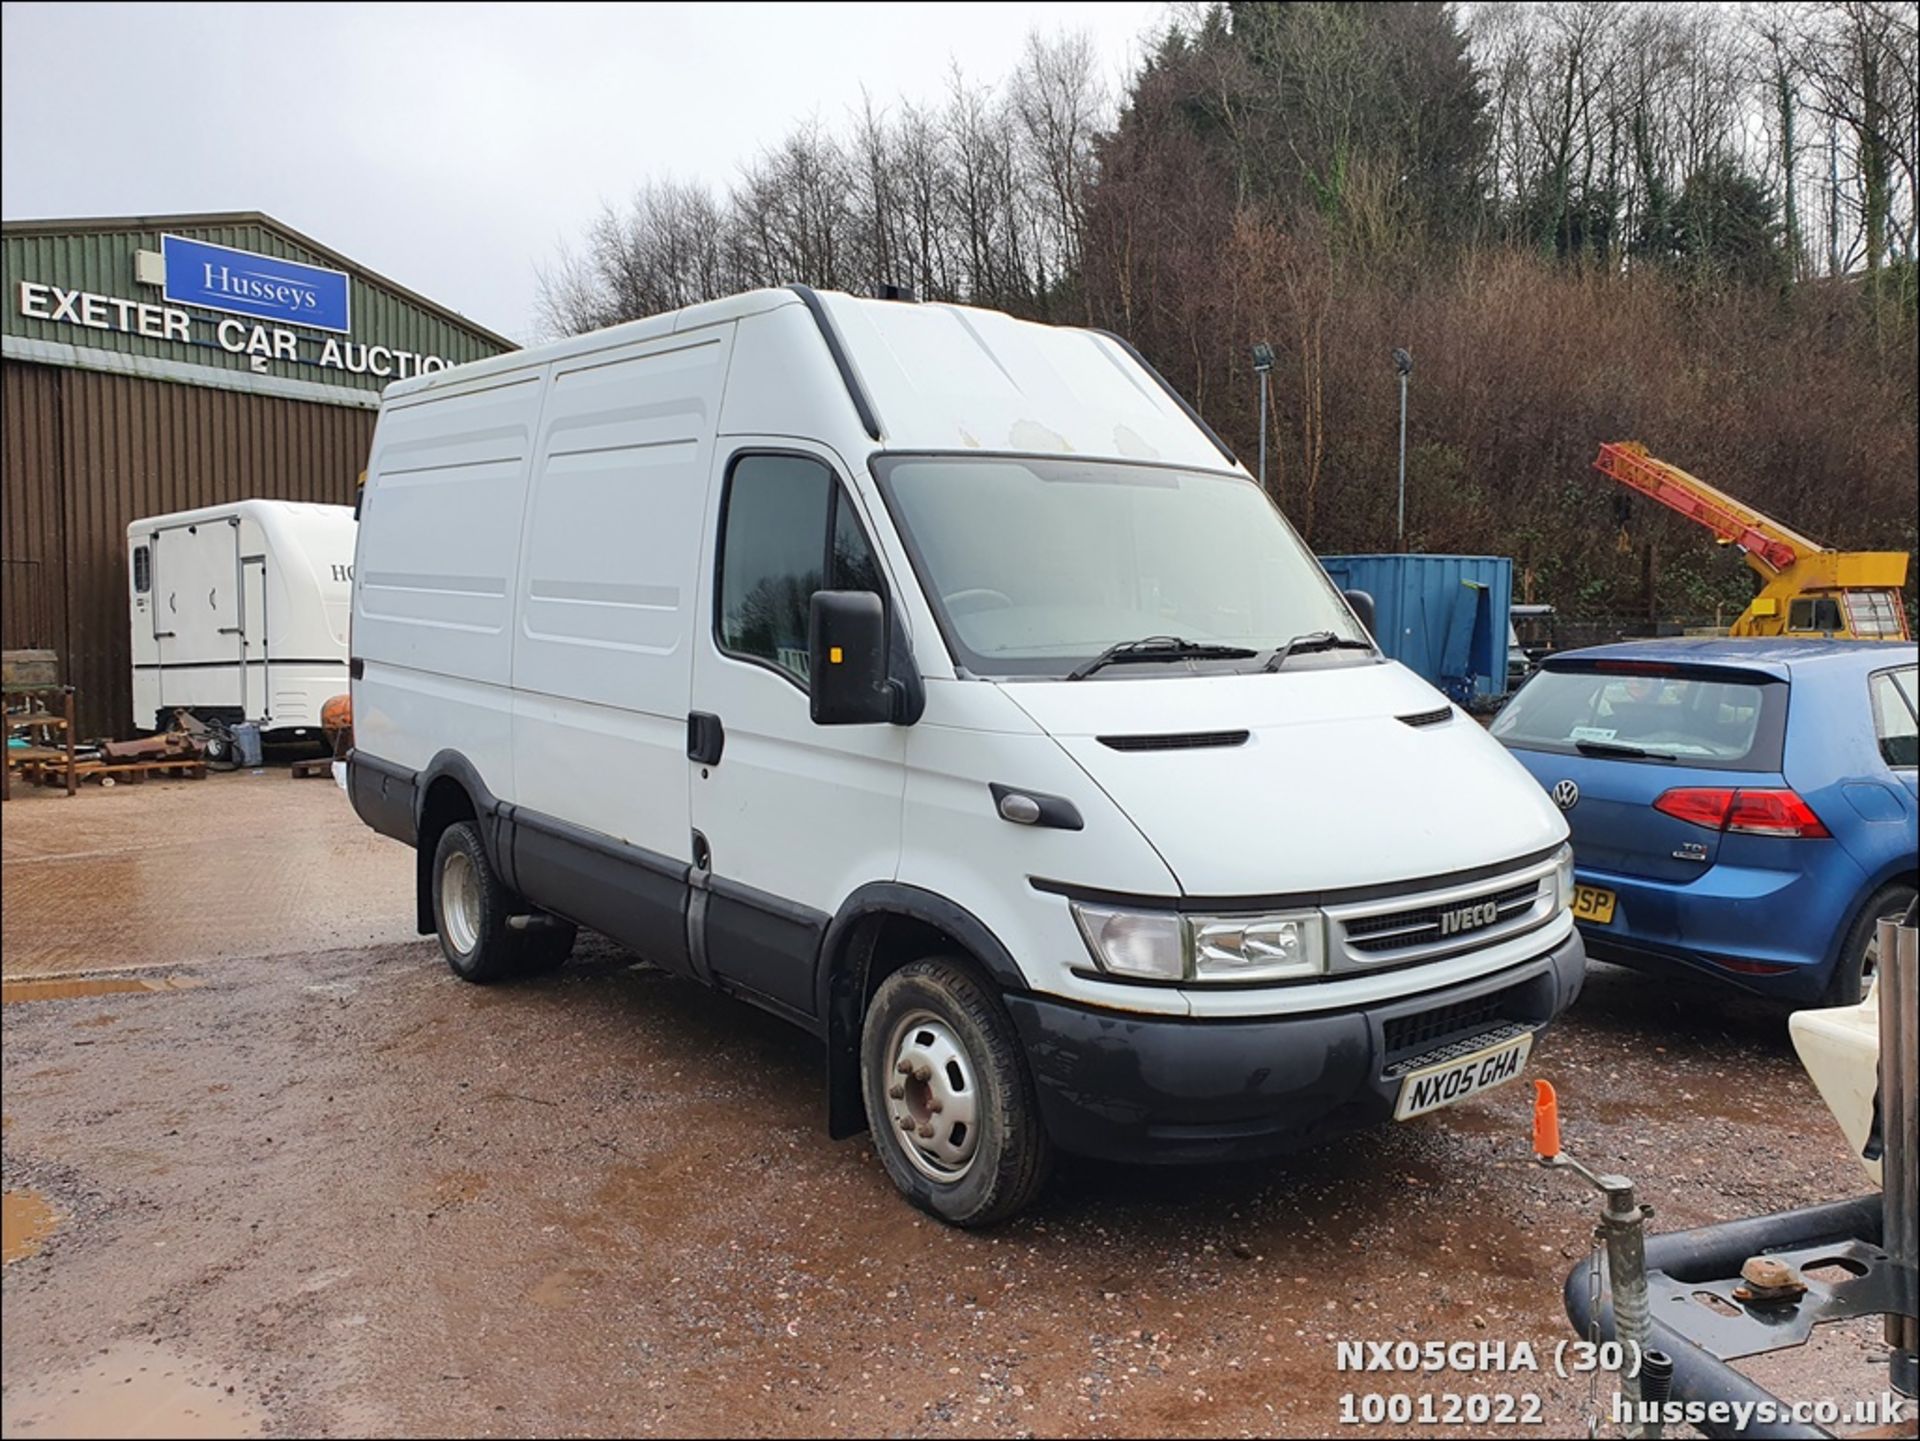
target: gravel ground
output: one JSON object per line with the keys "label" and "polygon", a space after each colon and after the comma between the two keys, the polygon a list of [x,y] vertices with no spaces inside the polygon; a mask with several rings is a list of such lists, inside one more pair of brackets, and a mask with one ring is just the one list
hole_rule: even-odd
{"label": "gravel ground", "polygon": [[[489,990],[455,982],[430,942],[345,943],[328,932],[408,931],[407,853],[358,830],[332,786],[254,780],[264,820],[248,906],[312,941],[271,956],[228,957],[234,926],[178,927],[140,955],[170,986],[10,1001],[4,1008],[4,1186],[46,1201],[54,1227],[16,1261],[12,1200],[4,1288],[5,1434],[91,1434],[148,1423],[195,1435],[408,1433],[1064,1435],[1431,1434],[1431,1427],[1339,1426],[1343,1393],[1537,1393],[1543,1435],[1585,1435],[1587,1384],[1546,1373],[1390,1376],[1336,1370],[1336,1340],[1529,1342],[1546,1358],[1567,1333],[1559,1286],[1588,1243],[1595,1202],[1576,1182],[1530,1163],[1523,1085],[1279,1164],[1166,1171],[1070,1162],[1032,1214],[984,1235],[946,1230],[899,1201],[864,1141],[825,1140],[818,1046],[776,1019],[669,977],[592,938],[556,977]],[[1597,967],[1579,1007],[1537,1045],[1529,1070],[1559,1086],[1568,1149],[1633,1175],[1663,1230],[1859,1193],[1866,1183],[1793,1056],[1777,1010]],[[204,803],[180,785],[77,798],[8,805],[4,904],[7,977],[56,970],[47,949],[81,955],[134,923],[75,914],[65,936],[15,902],[55,866],[84,889],[91,806],[140,823],[172,818],[179,836],[102,858],[140,899],[169,890],[218,837],[193,832]],[[1767,1376],[1796,1396],[1872,1394],[1873,1333],[1856,1327]],[[275,837],[303,837],[374,883],[342,920],[343,887],[278,863]],[[131,963],[99,949],[90,970]]]}

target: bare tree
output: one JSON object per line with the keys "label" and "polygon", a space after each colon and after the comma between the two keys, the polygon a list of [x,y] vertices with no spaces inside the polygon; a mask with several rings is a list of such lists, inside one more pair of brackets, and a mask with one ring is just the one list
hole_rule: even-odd
{"label": "bare tree", "polygon": [[1078,273],[1084,249],[1085,199],[1093,175],[1093,140],[1106,112],[1106,99],[1098,76],[1095,52],[1087,34],[1060,34],[1049,42],[1030,32],[1022,63],[1011,84],[1011,101],[1028,157],[1045,200],[1046,223],[1038,228],[1034,247],[1038,265],[1051,264],[1056,277]]}

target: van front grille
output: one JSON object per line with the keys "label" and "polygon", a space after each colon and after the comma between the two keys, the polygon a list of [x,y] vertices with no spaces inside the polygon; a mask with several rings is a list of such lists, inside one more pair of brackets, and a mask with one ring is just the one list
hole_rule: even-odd
{"label": "van front grille", "polygon": [[[1370,954],[1381,954],[1432,943],[1445,938],[1442,915],[1461,908],[1459,904],[1432,906],[1351,920],[1346,923],[1347,944],[1350,948]],[[1484,925],[1496,925],[1512,919],[1532,906],[1537,898],[1540,882],[1534,881],[1502,891],[1487,899],[1493,903],[1497,919]],[[1470,930],[1458,934],[1472,935]]]}
{"label": "van front grille", "polygon": [[1329,921],[1329,971],[1345,973],[1440,959],[1504,944],[1550,924],[1561,909],[1555,861],[1536,859],[1472,882],[1447,884],[1413,882],[1391,894],[1359,901],[1335,903],[1322,907]]}

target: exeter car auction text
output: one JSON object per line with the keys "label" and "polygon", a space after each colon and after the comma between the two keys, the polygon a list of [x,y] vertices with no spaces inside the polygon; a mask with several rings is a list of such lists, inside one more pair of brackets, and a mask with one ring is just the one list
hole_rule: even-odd
{"label": "exeter car auction text", "polygon": [[[330,337],[304,337],[293,331],[228,317],[217,320],[199,319],[199,327],[212,329],[214,343],[227,352],[382,377],[400,378],[447,369],[450,363],[442,357]],[[209,342],[195,336],[195,318],[183,309],[22,280],[18,288],[18,312],[29,318],[138,335],[146,338],[204,345]]]}

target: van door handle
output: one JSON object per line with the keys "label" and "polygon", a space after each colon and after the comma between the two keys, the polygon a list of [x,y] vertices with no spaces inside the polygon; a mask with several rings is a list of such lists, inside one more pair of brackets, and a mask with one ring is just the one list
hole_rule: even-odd
{"label": "van door handle", "polygon": [[695,712],[688,715],[687,754],[690,760],[703,765],[712,765],[720,762],[725,740],[724,727],[719,717],[710,713]]}

